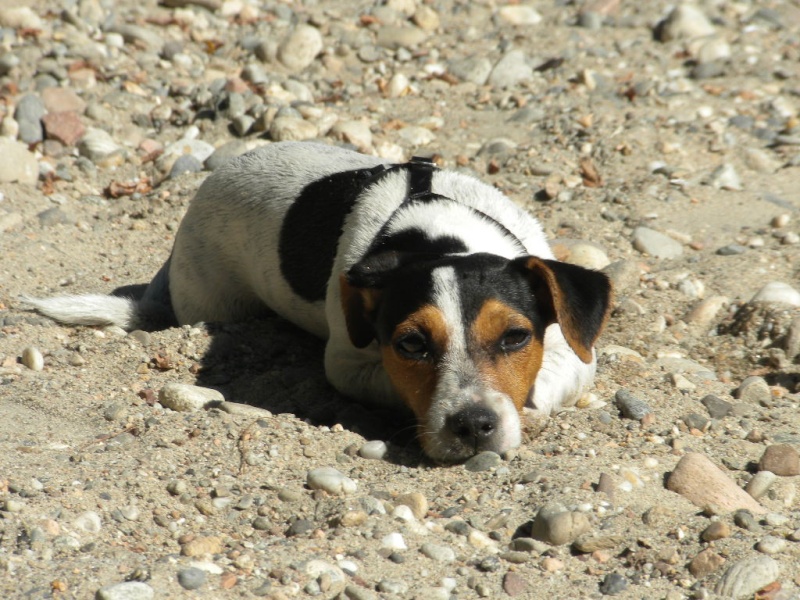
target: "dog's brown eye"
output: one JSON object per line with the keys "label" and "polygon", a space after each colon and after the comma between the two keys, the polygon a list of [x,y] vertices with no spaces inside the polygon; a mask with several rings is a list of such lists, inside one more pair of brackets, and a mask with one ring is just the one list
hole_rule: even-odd
{"label": "dog's brown eye", "polygon": [[407,334],[397,339],[394,345],[399,354],[409,359],[416,360],[424,360],[428,358],[429,352],[427,340],[422,334],[416,332]]}
{"label": "dog's brown eye", "polygon": [[519,350],[525,347],[529,342],[531,338],[531,333],[529,330],[520,328],[513,328],[506,331],[500,340],[500,347],[505,352],[509,352]]}

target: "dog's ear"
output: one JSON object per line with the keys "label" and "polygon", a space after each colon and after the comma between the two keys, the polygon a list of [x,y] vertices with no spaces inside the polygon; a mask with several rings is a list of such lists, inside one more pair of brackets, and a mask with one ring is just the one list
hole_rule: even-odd
{"label": "dog's ear", "polygon": [[363,348],[370,344],[375,337],[374,320],[382,292],[388,276],[402,264],[399,254],[395,252],[385,252],[366,258],[355,265],[348,271],[340,275],[340,282],[341,302],[349,336],[354,346],[358,348]]}
{"label": "dog's ear", "polygon": [[514,260],[525,270],[530,281],[537,301],[543,307],[547,322],[557,322],[560,326],[565,338],[572,349],[583,362],[590,363],[593,357],[592,348],[605,323],[610,309],[612,290],[609,279],[602,273],[574,265],[557,261],[528,256]]}

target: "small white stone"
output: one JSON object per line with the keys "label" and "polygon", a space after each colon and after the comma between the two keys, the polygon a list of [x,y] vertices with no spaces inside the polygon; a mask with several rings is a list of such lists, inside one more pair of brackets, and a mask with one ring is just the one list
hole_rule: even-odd
{"label": "small white stone", "polygon": [[208,388],[186,384],[176,383],[167,383],[159,392],[159,402],[166,408],[179,412],[190,412],[199,410],[204,408],[210,404],[223,402],[224,398],[222,394],[215,390]]}
{"label": "small white stone", "polygon": [[407,546],[401,534],[397,532],[386,535],[381,541],[381,547],[390,550],[406,550]]}
{"label": "small white stone", "polygon": [[750,302],[770,302],[787,304],[791,306],[800,306],[800,293],[791,286],[785,283],[777,281],[773,281],[766,284],[753,296]]}
{"label": "small white stone", "polygon": [[408,522],[415,521],[416,519],[410,507],[405,505],[399,505],[395,507],[392,513],[392,516],[397,519]]}
{"label": "small white stone", "polygon": [[42,353],[35,347],[30,346],[23,349],[21,359],[22,364],[33,371],[42,371],[44,367],[44,359]]}
{"label": "small white stone", "polygon": [[498,14],[501,20],[512,25],[519,26],[525,26],[536,25],[542,21],[542,16],[533,7],[524,5],[514,4],[509,4],[499,9]]}
{"label": "small white stone", "polygon": [[454,551],[450,547],[429,543],[424,543],[420,548],[421,553],[431,559],[438,562],[451,562],[455,561],[456,556]]}
{"label": "small white stone", "polygon": [[385,442],[378,440],[371,440],[362,445],[358,452],[359,456],[367,459],[380,460],[384,458],[388,449],[387,445]]}
{"label": "small white stone", "polygon": [[345,495],[355,493],[357,489],[357,482],[331,467],[319,467],[309,471],[307,475],[307,483],[310,489],[321,489],[335,495]]}
{"label": "small white stone", "polygon": [[87,511],[78,516],[73,522],[74,527],[86,533],[94,534],[99,532],[102,527],[102,521],[100,516],[95,512],[91,511]]}

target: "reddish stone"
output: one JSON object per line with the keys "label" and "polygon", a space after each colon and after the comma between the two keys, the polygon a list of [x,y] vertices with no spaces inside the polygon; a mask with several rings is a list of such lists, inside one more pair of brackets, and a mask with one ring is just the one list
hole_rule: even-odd
{"label": "reddish stone", "polygon": [[68,111],[70,112],[52,112],[43,116],[42,120],[45,130],[47,138],[56,140],[67,146],[72,146],[85,134],[85,128],[80,118],[76,112]]}
{"label": "reddish stone", "polygon": [[508,571],[503,578],[503,588],[507,595],[514,597],[518,596],[526,592],[528,585],[524,578],[512,571]]}

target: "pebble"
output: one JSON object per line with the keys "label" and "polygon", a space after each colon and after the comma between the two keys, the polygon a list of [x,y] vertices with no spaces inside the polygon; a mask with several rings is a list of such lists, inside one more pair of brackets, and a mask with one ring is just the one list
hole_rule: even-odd
{"label": "pebble", "polygon": [[112,137],[109,133],[102,129],[89,127],[77,145],[80,155],[96,163],[114,153],[118,152],[121,148]]}
{"label": "pebble", "polygon": [[713,35],[716,31],[711,22],[699,8],[691,4],[683,3],[674,7],[665,20],[658,25],[657,31],[658,39],[663,42],[675,40],[696,38]]}
{"label": "pebble", "polygon": [[782,552],[786,549],[787,543],[785,539],[774,536],[767,536],[759,541],[756,546],[756,550],[764,554],[771,555],[778,554]]}
{"label": "pebble", "polygon": [[710,548],[707,548],[696,555],[690,562],[688,568],[690,573],[697,579],[701,579],[720,568],[725,562],[725,558]]}
{"label": "pebble", "polygon": [[669,259],[679,257],[683,252],[683,247],[679,242],[662,233],[647,227],[640,226],[635,229],[633,233],[633,247],[638,251],[656,258]]}
{"label": "pebble", "polygon": [[224,398],[220,392],[209,388],[173,382],[165,385],[160,389],[158,398],[161,405],[172,410],[179,412],[191,412],[203,409],[215,404],[223,402]]}
{"label": "pebble", "polygon": [[448,65],[448,69],[451,74],[462,81],[473,83],[478,86],[484,85],[487,81],[492,71],[492,64],[490,60],[484,56],[472,56],[451,61]]}
{"label": "pebble", "polygon": [[730,414],[733,405],[730,403],[716,396],[709,394],[702,398],[701,402],[705,407],[712,419],[720,419]]}
{"label": "pebble", "polygon": [[170,179],[176,178],[186,173],[196,173],[202,171],[203,167],[203,163],[196,157],[190,154],[185,154],[177,158],[171,168],[168,177]]}
{"label": "pebble", "polygon": [[376,460],[382,460],[385,456],[388,450],[388,448],[385,442],[378,440],[371,441],[368,441],[359,448],[358,453],[362,458]]}
{"label": "pebble", "polygon": [[618,595],[627,589],[628,585],[627,579],[623,576],[617,573],[608,573],[603,579],[599,586],[599,590],[602,595]]}
{"label": "pebble", "polygon": [[557,503],[552,503],[542,507],[534,518],[531,528],[531,538],[557,546],[571,543],[580,536],[591,530],[591,524],[586,514],[579,512],[567,511],[565,507]]}
{"label": "pebble", "polygon": [[129,581],[129,582],[107,585],[97,590],[95,597],[96,600],[150,600],[155,598],[155,592],[152,587],[143,582],[135,581]]}
{"label": "pebble", "polygon": [[511,50],[504,55],[493,67],[488,77],[488,83],[497,89],[512,88],[518,85],[522,82],[527,81],[533,78],[533,72],[532,68],[528,63],[527,58],[522,50]]}
{"label": "pebble", "polygon": [[377,45],[383,48],[387,48],[393,50],[397,50],[403,48],[412,49],[420,45],[427,39],[428,35],[425,31],[420,28],[411,26],[407,26],[385,25],[378,30],[376,41]]}
{"label": "pebble", "polygon": [[501,7],[498,13],[499,18],[504,22],[516,26],[530,26],[538,24],[542,21],[542,16],[531,6],[521,4],[517,5],[512,4]]}
{"label": "pebble", "polygon": [[723,521],[715,521],[705,528],[701,534],[701,538],[703,541],[710,542],[730,537],[731,533],[730,525]]}
{"label": "pebble", "polygon": [[34,144],[43,140],[44,134],[41,120],[46,111],[43,101],[36,94],[24,94],[17,102],[14,112],[14,118],[17,122],[18,126],[18,138],[26,144]]}
{"label": "pebble", "polygon": [[217,169],[225,164],[233,158],[246,152],[248,148],[247,144],[242,140],[232,140],[215,149],[213,153],[206,159],[203,165],[207,170],[212,171]]}
{"label": "pebble", "polygon": [[194,557],[218,554],[222,552],[223,548],[222,540],[216,536],[200,536],[191,539],[181,545],[181,555],[189,557]]}
{"label": "pebble", "polygon": [[44,359],[40,350],[35,347],[30,346],[23,349],[21,356],[21,361],[24,366],[33,371],[42,371],[44,367]]}
{"label": "pebble", "polygon": [[718,189],[729,190],[743,190],[741,178],[735,168],[730,164],[726,163],[716,168],[709,176],[707,180],[708,184]]}
{"label": "pebble", "polygon": [[639,421],[649,414],[653,412],[647,403],[636,397],[626,389],[619,389],[615,395],[615,403],[619,409],[623,417]]}
{"label": "pebble", "polygon": [[528,589],[528,583],[520,574],[510,571],[504,575],[502,584],[504,593],[512,597],[519,596],[526,593]]}
{"label": "pebble", "polygon": [[776,474],[768,470],[760,470],[750,480],[745,488],[745,491],[757,500],[764,496],[769,490],[776,480]]}
{"label": "pebble", "polygon": [[759,504],[724,473],[705,456],[695,452],[689,452],[683,456],[667,479],[666,485],[667,489],[682,495],[697,506],[703,508],[710,505],[717,506],[725,510],[733,510],[744,508],[758,514],[766,512]]}
{"label": "pebble", "polygon": [[304,573],[315,580],[319,580],[322,578],[326,579],[325,590],[326,597],[332,597],[343,591],[346,583],[346,577],[343,569],[338,566],[323,560],[317,559],[307,561],[302,569]]}
{"label": "pebble", "polygon": [[43,116],[42,121],[47,139],[55,140],[67,146],[72,146],[80,140],[86,132],[86,128],[77,113],[69,111],[60,111],[58,112],[53,112]]}
{"label": "pebble", "polygon": [[33,185],[37,182],[39,174],[39,168],[37,159],[28,149],[26,145],[15,140],[0,137],[0,154],[3,158],[0,162],[0,183],[7,182],[7,183],[16,182]]}
{"label": "pebble", "polygon": [[795,307],[800,307],[800,293],[790,285],[782,282],[774,281],[766,284],[751,298],[750,303],[765,302],[786,304]]}
{"label": "pebble", "polygon": [[778,476],[784,476],[788,477],[793,476],[800,475],[800,455],[796,449],[791,445],[787,444],[774,444],[767,447],[759,461],[759,470],[770,472]]}
{"label": "pebble", "polygon": [[491,451],[483,451],[473,456],[464,463],[464,467],[467,471],[476,472],[481,472],[490,470],[497,467],[502,461],[502,459],[499,454]]}
{"label": "pebble", "polygon": [[418,492],[413,492],[399,496],[393,501],[398,505],[403,505],[410,508],[415,519],[420,520],[424,519],[427,515],[429,507],[428,502],[424,495]]}
{"label": "pebble", "polygon": [[93,534],[99,533],[102,528],[102,521],[100,516],[95,512],[91,511],[87,511],[78,516],[73,522],[74,527],[86,533]]}
{"label": "pebble", "polygon": [[187,567],[189,568],[180,569],[177,574],[178,583],[186,590],[195,590],[200,588],[206,582],[206,572],[196,567]]}
{"label": "pebble", "polygon": [[292,72],[297,73],[309,67],[323,48],[323,42],[321,34],[317,28],[307,25],[299,25],[279,44],[277,55],[279,61]]}
{"label": "pebble", "polygon": [[423,543],[420,548],[420,552],[427,557],[438,562],[454,562],[456,558],[455,552],[450,547],[431,543]]}
{"label": "pebble", "polygon": [[407,550],[407,546],[402,535],[398,532],[394,532],[383,537],[381,541],[381,547],[389,550],[398,551]]}
{"label": "pebble", "polygon": [[52,112],[72,112],[81,114],[86,110],[87,106],[86,102],[74,91],[66,87],[48,87],[42,90],[41,97],[43,104],[47,111]]}
{"label": "pebble", "polygon": [[339,471],[332,467],[319,467],[310,470],[307,474],[307,485],[312,489],[321,489],[335,495],[348,495],[357,492],[357,482],[346,476]]}
{"label": "pebble", "polygon": [[761,376],[750,376],[743,380],[739,387],[734,391],[734,397],[745,403],[757,405],[769,405],[772,399],[772,395],[768,384]]}
{"label": "pebble", "polygon": [[757,556],[737,561],[729,566],[717,583],[714,589],[715,593],[725,597],[738,599],[751,597],[760,589],[776,581],[780,573],[780,566],[775,560],[767,556]]}

